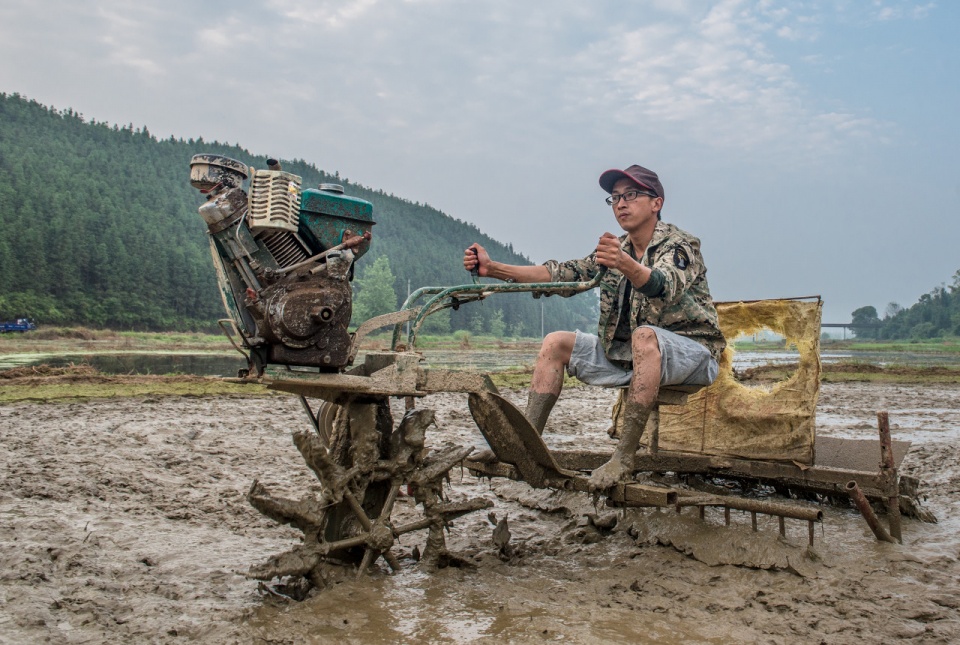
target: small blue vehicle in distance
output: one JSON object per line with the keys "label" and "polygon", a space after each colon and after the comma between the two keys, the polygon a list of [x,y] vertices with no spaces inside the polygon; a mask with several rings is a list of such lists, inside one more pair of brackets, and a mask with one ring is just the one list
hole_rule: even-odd
{"label": "small blue vehicle in distance", "polygon": [[27,318],[18,318],[13,321],[8,321],[0,322],[0,333],[17,332],[24,332],[36,329],[36,324]]}

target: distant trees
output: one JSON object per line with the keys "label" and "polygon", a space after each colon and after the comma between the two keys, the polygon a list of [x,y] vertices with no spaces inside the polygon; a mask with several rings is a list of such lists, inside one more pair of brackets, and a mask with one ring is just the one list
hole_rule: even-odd
{"label": "distant trees", "polygon": [[921,295],[917,303],[907,309],[894,302],[888,303],[882,320],[878,318],[874,307],[862,307],[852,312],[852,324],[879,324],[875,331],[867,329],[855,330],[858,337],[862,337],[894,340],[915,339],[919,340],[955,336],[960,336],[960,269],[953,276],[950,286],[942,285],[925,294]]}
{"label": "distant trees", "polygon": [[859,326],[853,330],[857,337],[870,338],[877,338],[877,328],[880,323],[876,308],[872,306],[863,306],[852,312],[852,320],[851,324]]}
{"label": "distant trees", "polygon": [[375,316],[395,311],[398,306],[395,288],[396,279],[391,270],[389,260],[383,255],[361,270],[359,275],[354,281],[353,315],[352,320],[355,325]]}

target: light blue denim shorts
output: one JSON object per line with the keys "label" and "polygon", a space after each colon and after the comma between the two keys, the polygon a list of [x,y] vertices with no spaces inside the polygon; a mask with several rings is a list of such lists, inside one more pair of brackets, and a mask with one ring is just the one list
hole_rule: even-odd
{"label": "light blue denim shorts", "polygon": [[[646,326],[655,332],[661,355],[661,376],[660,385],[711,385],[718,375],[718,363],[704,346],[688,338],[658,327]],[[585,383],[603,387],[623,387],[630,383],[633,371],[615,365],[605,355],[598,336],[583,333],[578,330],[567,373]]]}

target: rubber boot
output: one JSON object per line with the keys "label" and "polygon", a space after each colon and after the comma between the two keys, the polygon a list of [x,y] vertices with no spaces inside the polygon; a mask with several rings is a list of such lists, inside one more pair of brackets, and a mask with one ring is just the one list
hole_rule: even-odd
{"label": "rubber boot", "polygon": [[540,435],[542,435],[549,415],[558,399],[558,396],[550,393],[538,393],[531,390],[528,396],[528,400],[525,415]]}
{"label": "rubber boot", "polygon": [[609,461],[592,472],[589,481],[589,488],[593,491],[602,491],[631,479],[636,461],[636,452],[647,421],[652,410],[652,406],[647,406],[626,400],[623,403],[623,435]]}
{"label": "rubber boot", "polygon": [[624,397],[623,405],[621,414],[623,415],[623,425],[622,432],[623,436],[633,436],[632,430],[636,429],[636,441],[639,441],[647,427],[647,421],[650,417],[651,407],[647,405],[643,405],[636,403]]}
{"label": "rubber boot", "polygon": [[[621,443],[625,442],[633,444],[632,451],[636,452],[652,411],[651,407],[631,401],[625,397],[622,403],[622,428]],[[620,446],[617,447],[619,452]]]}

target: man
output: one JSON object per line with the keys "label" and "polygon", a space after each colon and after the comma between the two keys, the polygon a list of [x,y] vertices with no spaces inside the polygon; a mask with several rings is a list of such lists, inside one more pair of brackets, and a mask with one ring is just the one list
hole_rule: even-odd
{"label": "man", "polygon": [[600,285],[600,318],[597,336],[577,332],[553,332],[545,337],[535,365],[525,414],[540,434],[561,392],[564,370],[586,383],[609,387],[629,385],[623,413],[623,434],[610,460],[591,474],[591,488],[602,491],[632,476],[639,441],[661,385],[710,385],[718,374],[718,360],[725,346],[709,290],[698,238],[660,220],[665,193],[657,174],[636,164],[624,170],[608,170],[599,177],[600,186],[610,195],[606,200],[625,234],[619,237],[605,231],[600,238],[595,251],[584,259],[561,262],[551,260],[540,266],[517,266],[494,262],[480,245],[474,244],[465,251],[463,263],[468,271],[478,266],[480,275],[515,282],[566,282],[590,280],[602,266],[609,268]]}

